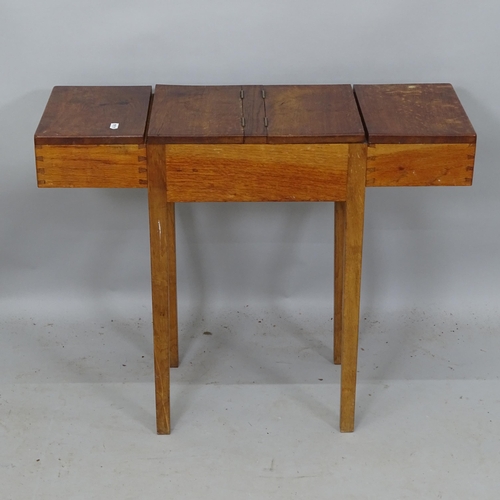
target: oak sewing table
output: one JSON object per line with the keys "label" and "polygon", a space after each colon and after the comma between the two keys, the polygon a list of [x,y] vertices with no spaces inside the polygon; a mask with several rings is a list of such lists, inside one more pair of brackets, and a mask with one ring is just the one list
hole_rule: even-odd
{"label": "oak sewing table", "polygon": [[157,428],[159,434],[170,433],[169,369],[178,365],[175,233],[175,202],[281,201],[335,201],[334,304],[334,362],[341,365],[340,431],[353,432],[354,424],[365,187],[402,186],[465,186],[471,184],[475,154],[476,135],[451,85],[447,84],[394,85],[210,86],[156,86],[154,96],[150,87],[54,87],[35,136],[38,187],[147,187],[149,208]]}

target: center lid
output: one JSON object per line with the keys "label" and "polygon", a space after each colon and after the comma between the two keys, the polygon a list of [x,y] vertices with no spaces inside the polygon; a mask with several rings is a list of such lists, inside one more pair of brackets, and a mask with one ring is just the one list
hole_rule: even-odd
{"label": "center lid", "polygon": [[154,143],[232,144],[251,143],[340,143],[363,142],[365,138],[364,130],[350,85],[297,85],[275,86],[184,86],[156,85],[147,141]]}

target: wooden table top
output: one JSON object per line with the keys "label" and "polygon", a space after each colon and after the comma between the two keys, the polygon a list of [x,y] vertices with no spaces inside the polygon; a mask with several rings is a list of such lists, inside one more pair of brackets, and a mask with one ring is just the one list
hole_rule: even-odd
{"label": "wooden table top", "polygon": [[341,143],[364,142],[365,134],[350,85],[230,86],[178,86],[156,85],[147,140],[152,143],[191,143],[206,144],[229,143],[233,144],[248,143]]}
{"label": "wooden table top", "polygon": [[202,86],[184,86],[156,85],[148,131],[147,127],[152,91],[150,86],[80,86],[54,87],[35,135],[35,145],[119,144],[142,144],[147,140],[152,143],[200,143],[211,144],[268,143],[272,144],[311,143],[349,143],[366,141],[365,128],[369,144],[401,144],[476,143],[476,134],[451,84],[384,84],[380,85],[355,85],[353,90],[350,85]]}
{"label": "wooden table top", "polygon": [[145,142],[145,137],[149,106],[152,90],[151,86],[55,86],[52,92],[39,125],[35,133],[35,145],[122,144],[140,144]]}
{"label": "wooden table top", "polygon": [[476,143],[476,134],[451,84],[383,84],[381,85],[354,85],[354,90],[368,135],[368,143],[373,144],[405,144]]}

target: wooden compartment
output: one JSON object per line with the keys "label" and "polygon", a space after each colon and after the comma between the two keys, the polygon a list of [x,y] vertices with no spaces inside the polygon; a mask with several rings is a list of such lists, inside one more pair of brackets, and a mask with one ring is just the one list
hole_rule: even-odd
{"label": "wooden compartment", "polygon": [[150,86],[132,87],[54,87],[35,135],[35,150],[38,187],[147,187],[147,172],[146,131],[152,91]]}
{"label": "wooden compartment", "polygon": [[366,129],[368,138],[368,147],[366,186],[468,186],[472,184],[476,145],[476,134],[451,84],[398,84],[396,85],[355,85],[354,90]]}

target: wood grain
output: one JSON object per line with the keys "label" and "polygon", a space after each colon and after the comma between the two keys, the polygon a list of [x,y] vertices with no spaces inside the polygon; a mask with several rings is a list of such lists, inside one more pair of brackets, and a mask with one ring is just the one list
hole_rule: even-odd
{"label": "wood grain", "polygon": [[165,151],[164,147],[160,145],[148,145],[148,163],[150,168],[148,182],[148,193],[150,236],[152,299],[153,333],[157,430],[158,434],[170,434],[170,351],[171,339],[169,335],[169,251],[168,232],[169,220],[172,216],[173,205],[168,203],[165,196],[166,188]]}
{"label": "wood grain", "polygon": [[148,132],[148,143],[193,143],[197,144],[210,143],[243,143],[243,138],[241,90],[241,86],[184,86],[156,85]]}
{"label": "wood grain", "polygon": [[341,432],[352,432],[354,429],[358,344],[362,258],[364,215],[365,191],[366,144],[350,144],[349,149],[349,160],[347,184],[347,197],[345,205],[345,243],[342,332],[341,351],[341,385],[340,428]]}
{"label": "wood grain", "polygon": [[368,135],[369,144],[446,143],[476,143],[476,134],[451,84],[386,84],[384,85],[355,85],[354,90]]}
{"label": "wood grain", "polygon": [[[145,134],[152,88],[148,86],[58,86],[53,89],[38,127],[35,133],[35,145],[116,144],[143,144],[145,140]],[[118,123],[118,128],[114,129],[110,128],[111,123]]]}
{"label": "wood grain", "polygon": [[342,329],[344,309],[343,304],[344,271],[345,261],[345,202],[335,202],[334,215],[334,310],[334,364],[341,364]]}
{"label": "wood grain", "polygon": [[476,144],[379,144],[369,146],[368,151],[366,181],[366,186],[373,187],[396,186],[470,186],[472,182]]}
{"label": "wood grain", "polygon": [[102,145],[47,145],[35,146],[38,187],[44,187],[129,188],[138,187],[147,188],[147,159],[146,146],[142,144],[134,144],[116,145],[104,144]]}
{"label": "wood grain", "polygon": [[350,85],[288,85],[284,86],[265,86],[266,97],[265,103],[268,120],[268,143],[272,144],[309,143],[342,143],[361,142],[365,141],[365,135],[351,87]]}
{"label": "wood grain", "polygon": [[340,144],[265,145],[255,144],[229,145],[172,145],[166,145],[167,185],[167,198],[169,202],[264,201],[329,201],[344,200],[346,195],[347,157],[348,146]]}

